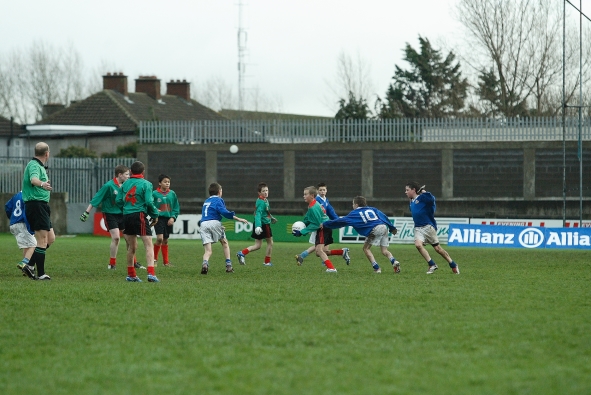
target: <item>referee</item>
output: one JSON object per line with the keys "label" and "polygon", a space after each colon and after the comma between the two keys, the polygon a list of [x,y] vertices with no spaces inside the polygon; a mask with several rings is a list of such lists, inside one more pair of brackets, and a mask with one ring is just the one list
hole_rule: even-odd
{"label": "referee", "polygon": [[[38,142],[35,147],[35,155],[27,165],[24,172],[22,190],[23,199],[25,203],[25,214],[36,239],[37,245],[28,265],[22,266],[22,270],[30,279],[47,280],[51,279],[45,272],[45,253],[51,238],[53,238],[52,225],[50,219],[50,209],[49,205],[50,195],[52,188],[47,175],[46,166],[50,153],[49,146],[43,142]],[[37,269],[37,277],[35,277],[35,265]]]}

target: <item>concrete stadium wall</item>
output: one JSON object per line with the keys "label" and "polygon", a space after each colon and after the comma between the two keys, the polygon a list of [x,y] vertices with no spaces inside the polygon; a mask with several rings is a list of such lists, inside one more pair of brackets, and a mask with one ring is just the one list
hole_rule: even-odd
{"label": "concrete stadium wall", "polygon": [[[256,196],[256,185],[263,180],[269,185],[271,208],[278,214],[303,214],[306,209],[302,197],[304,187],[322,182],[328,184],[328,196],[340,215],[350,211],[352,198],[357,195],[364,195],[369,202],[392,216],[410,215],[407,199],[404,194],[404,186],[409,180],[424,184],[438,199],[438,216],[520,218],[562,218],[562,142],[416,143],[385,142],[380,143],[263,144],[240,144],[238,154],[229,153],[230,144],[185,145],[163,144],[145,144],[139,146],[138,159],[146,163],[147,177],[157,187],[157,177],[161,172],[171,177],[171,187],[177,194],[181,203],[181,213],[195,213],[200,211],[202,203],[208,196],[207,187],[212,182],[219,182],[223,187],[223,196],[229,209],[242,213],[252,213]],[[579,218],[579,166],[576,143],[567,142],[567,218]],[[584,218],[591,218],[591,152],[589,142],[584,142],[583,157],[590,159],[583,163]]]}

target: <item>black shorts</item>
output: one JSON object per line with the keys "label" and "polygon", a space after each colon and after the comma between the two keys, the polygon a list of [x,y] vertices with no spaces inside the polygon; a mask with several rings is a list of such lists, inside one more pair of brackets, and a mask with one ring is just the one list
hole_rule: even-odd
{"label": "black shorts", "polygon": [[125,229],[124,221],[123,218],[123,214],[115,214],[103,213],[103,218],[108,230],[114,229],[118,229],[122,231]]}
{"label": "black shorts", "polygon": [[28,221],[30,225],[31,230],[35,231],[40,230],[45,230],[49,231],[52,227],[50,219],[50,208],[48,203],[44,201],[33,200],[25,202],[25,213]]}
{"label": "black shorts", "polygon": [[315,245],[329,245],[333,244],[332,229],[325,228],[321,228],[316,231]]}
{"label": "black shorts", "polygon": [[262,231],[260,235],[255,234],[255,227],[253,227],[253,230],[251,234],[251,237],[255,239],[260,240],[266,239],[272,237],[272,232],[270,224],[262,224],[261,229],[262,227]]}
{"label": "black shorts", "polygon": [[124,234],[126,235],[147,236],[151,236],[152,234],[147,217],[146,213],[140,212],[123,215],[124,221]]}
{"label": "black shorts", "polygon": [[167,225],[170,218],[171,217],[158,217],[158,221],[154,226],[155,231],[156,235],[162,234],[164,239],[168,239],[173,229],[173,225]]}

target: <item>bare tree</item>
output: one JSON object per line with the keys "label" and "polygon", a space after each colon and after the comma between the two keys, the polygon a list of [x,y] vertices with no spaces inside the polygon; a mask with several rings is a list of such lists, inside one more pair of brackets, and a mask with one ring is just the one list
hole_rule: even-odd
{"label": "bare tree", "polygon": [[85,84],[81,57],[71,44],[66,49],[54,47],[42,41],[37,41],[32,44],[28,50],[22,51],[14,51],[0,61],[0,111],[6,116],[11,116],[21,123],[29,123],[42,118],[44,104],[57,103],[68,105],[71,100],[83,98]]}
{"label": "bare tree", "polygon": [[225,80],[220,76],[213,76],[198,84],[196,88],[192,93],[193,98],[202,104],[215,110],[218,111],[224,108],[229,109],[236,108],[236,101],[233,95],[232,85]]}
{"label": "bare tree", "polygon": [[355,58],[341,50],[337,58],[337,72],[332,81],[324,80],[330,92],[323,99],[324,104],[332,111],[336,113],[338,111],[340,100],[344,99],[346,100],[351,96],[359,100],[368,101],[375,92],[374,84],[371,78],[371,66],[358,52]]}
{"label": "bare tree", "polygon": [[[456,16],[467,32],[465,48],[469,48],[469,54],[464,51],[463,61],[479,73],[479,80],[476,91],[485,102],[480,104],[482,109],[491,116],[496,112],[507,116],[525,115],[533,113],[542,114],[555,114],[560,107],[560,101],[556,104],[556,90],[562,85],[562,19],[561,4],[548,0],[458,0]],[[573,72],[575,67],[578,71],[578,41],[574,41],[573,26],[568,27],[566,52],[567,90],[571,95],[580,82]],[[590,64],[587,60],[584,67],[589,68]]]}

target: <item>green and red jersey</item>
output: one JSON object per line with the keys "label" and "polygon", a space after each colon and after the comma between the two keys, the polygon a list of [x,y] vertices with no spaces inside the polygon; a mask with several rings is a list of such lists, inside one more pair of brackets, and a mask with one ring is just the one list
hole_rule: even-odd
{"label": "green and red jersey", "polygon": [[323,206],[314,199],[309,205],[308,210],[305,216],[303,221],[306,225],[306,228],[302,229],[301,232],[302,235],[308,234],[319,229],[321,224],[329,219],[327,215]]}
{"label": "green and red jersey", "polygon": [[154,204],[153,193],[153,187],[151,183],[144,179],[144,175],[132,175],[122,186],[121,193],[117,195],[116,201],[118,206],[122,208],[124,215],[139,212],[143,212],[154,218],[158,218],[158,210]]}
{"label": "green and red jersey", "polygon": [[271,217],[269,203],[267,199],[260,195],[256,202],[255,210],[254,215],[254,224],[255,228],[264,225],[271,223]]}
{"label": "green and red jersey", "polygon": [[101,212],[109,214],[121,214],[122,212],[121,207],[117,206],[116,200],[118,195],[122,192],[122,185],[118,182],[117,177],[105,183],[101,188],[94,196],[89,203],[94,207],[101,206]]}
{"label": "green and red jersey", "polygon": [[177,196],[175,192],[170,189],[165,192],[158,187],[153,193],[154,203],[159,211],[159,217],[175,218],[175,222],[180,212],[180,208]]}

